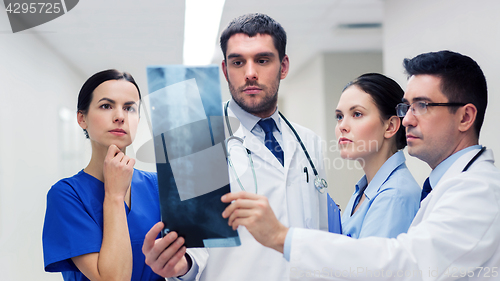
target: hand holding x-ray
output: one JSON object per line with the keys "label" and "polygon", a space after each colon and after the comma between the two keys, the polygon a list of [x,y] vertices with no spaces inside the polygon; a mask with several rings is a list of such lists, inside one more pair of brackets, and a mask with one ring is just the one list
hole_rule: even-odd
{"label": "hand holding x-ray", "polygon": [[235,231],[238,226],[245,226],[248,230],[258,242],[267,247],[274,249],[279,252],[283,253],[284,243],[288,230],[289,229],[279,222],[269,204],[268,200],[265,196],[242,191],[243,192],[229,193],[221,198],[222,202],[227,203],[233,202],[223,211],[222,216],[229,219],[228,223]]}
{"label": "hand holding x-ray", "polygon": [[156,239],[163,228],[163,223],[161,222],[155,224],[146,235],[142,250],[146,258],[145,261],[148,266],[157,274],[166,278],[175,277],[183,275],[189,270],[189,264],[185,256],[186,248],[187,247],[183,246],[185,241],[184,238],[178,236],[176,232],[171,232],[162,238]]}

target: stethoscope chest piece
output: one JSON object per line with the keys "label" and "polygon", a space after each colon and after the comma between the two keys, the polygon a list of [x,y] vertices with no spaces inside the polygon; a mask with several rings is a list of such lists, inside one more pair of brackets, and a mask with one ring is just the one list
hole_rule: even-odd
{"label": "stethoscope chest piece", "polygon": [[328,186],[328,185],[325,179],[319,177],[319,175],[318,174],[315,178],[314,184],[316,188],[320,193],[324,193],[327,190]]}

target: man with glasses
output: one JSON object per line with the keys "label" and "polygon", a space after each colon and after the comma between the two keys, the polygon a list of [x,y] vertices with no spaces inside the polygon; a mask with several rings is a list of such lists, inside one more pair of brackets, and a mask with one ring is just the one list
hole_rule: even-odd
{"label": "man with glasses", "polygon": [[[283,253],[285,258],[291,262],[291,280],[372,280],[498,280],[500,272],[500,172],[494,165],[493,152],[477,144],[487,104],[487,90],[485,77],[476,62],[467,56],[448,51],[422,54],[412,59],[405,59],[404,63],[409,79],[403,102],[396,107],[397,115],[404,118],[403,123],[406,129],[409,154],[427,162],[433,170],[425,185],[422,196],[421,207],[407,233],[401,234],[395,239],[372,237],[357,240],[345,236],[309,229],[287,228],[272,221],[253,222],[251,233],[262,244]],[[238,218],[237,205],[232,203],[226,210],[232,222]],[[274,235],[261,235],[263,229],[275,229]],[[234,195],[226,195],[227,200],[236,199]]]}

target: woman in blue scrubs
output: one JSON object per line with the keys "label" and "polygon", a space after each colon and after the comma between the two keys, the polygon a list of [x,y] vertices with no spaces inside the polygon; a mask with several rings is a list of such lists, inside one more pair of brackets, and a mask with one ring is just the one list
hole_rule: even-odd
{"label": "woman in blue scrubs", "polygon": [[404,92],[395,81],[383,75],[374,73],[369,73],[361,76],[352,81],[344,89],[336,110],[337,123],[336,132],[341,158],[357,161],[363,168],[365,174],[355,186],[355,191],[342,215],[342,230],[343,234],[356,238],[372,236],[392,238],[407,231],[420,205],[420,188],[407,168],[405,162],[405,157],[402,150],[406,145],[405,130],[396,114],[395,106],[402,101]]}
{"label": "woman in blue scrubs", "polygon": [[45,270],[49,272],[61,272],[65,280],[165,280],[153,272],[145,263],[142,247],[145,235],[154,224],[160,220],[160,212],[156,174],[134,169],[135,160],[125,154],[127,148],[134,139],[139,121],[139,109],[141,98],[139,88],[130,74],[113,70],[107,70],[95,74],[84,83],[78,97],[77,121],[91,143],[92,155],[89,164],[76,175],[61,180],[51,187],[47,196],[47,206],[43,232],[43,243]]}

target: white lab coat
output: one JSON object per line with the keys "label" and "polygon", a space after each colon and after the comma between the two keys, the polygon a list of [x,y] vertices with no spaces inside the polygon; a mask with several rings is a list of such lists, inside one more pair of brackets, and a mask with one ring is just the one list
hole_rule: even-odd
{"label": "white lab coat", "polygon": [[299,229],[294,229],[291,250],[291,280],[478,280],[500,280],[500,172],[494,165],[493,152],[487,149],[465,173],[461,171],[479,150],[475,149],[461,156],[448,170],[425,200],[421,202],[421,206],[407,234],[400,234],[396,239],[388,239],[372,237],[356,240],[348,237],[322,232]]}
{"label": "white lab coat", "polygon": [[[282,148],[284,152],[284,168],[278,161],[272,153],[248,130],[244,126],[240,126],[234,134],[244,140],[244,146],[251,151],[258,183],[258,193],[267,197],[276,217],[286,226],[327,230],[327,203],[326,192],[322,194],[314,187],[314,175],[307,159],[293,133],[280,117],[282,136]],[[201,275],[201,280],[213,281],[218,280],[228,281],[235,280],[242,281],[271,280],[276,281],[289,279],[290,268],[288,263],[281,254],[258,243],[244,227],[239,227],[238,230],[242,246],[229,248],[208,248],[209,257],[205,268]],[[298,125],[292,124],[300,136],[321,177],[325,178],[320,138],[311,131]],[[246,180],[242,182],[247,191],[253,191],[253,180],[249,184]],[[241,191],[239,184],[232,182],[231,191]],[[248,161],[246,157],[232,157],[232,161]],[[309,181],[307,182],[303,167],[307,167],[309,175]],[[228,116],[234,116],[231,110]],[[238,127],[233,126],[233,131]]]}

